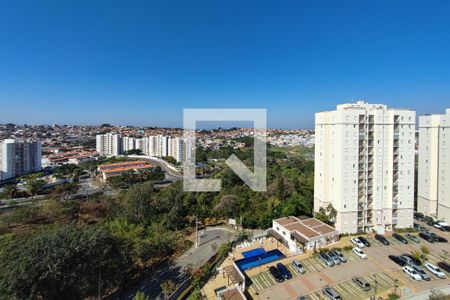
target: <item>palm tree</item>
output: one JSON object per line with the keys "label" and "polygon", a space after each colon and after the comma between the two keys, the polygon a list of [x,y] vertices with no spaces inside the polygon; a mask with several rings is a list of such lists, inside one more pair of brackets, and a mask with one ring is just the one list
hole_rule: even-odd
{"label": "palm tree", "polygon": [[169,280],[162,282],[160,286],[162,290],[166,300],[167,299],[170,295],[175,289],[175,285],[173,281]]}
{"label": "palm tree", "polygon": [[133,296],[133,300],[150,300],[149,296],[148,296],[144,293],[142,291],[138,291],[134,297]]}
{"label": "palm tree", "polygon": [[5,191],[9,198],[9,199],[13,199],[16,194],[17,194],[18,190],[16,184],[10,184],[6,186],[5,187]]}

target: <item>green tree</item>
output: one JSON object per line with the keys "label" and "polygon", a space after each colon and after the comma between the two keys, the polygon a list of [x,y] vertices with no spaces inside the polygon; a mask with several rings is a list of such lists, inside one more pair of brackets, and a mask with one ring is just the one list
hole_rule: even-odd
{"label": "green tree", "polygon": [[166,300],[167,298],[168,300],[169,295],[175,291],[175,285],[173,281],[169,280],[162,282],[160,286],[162,290]]}
{"label": "green tree", "polygon": [[124,269],[124,259],[119,252],[117,240],[102,226],[94,225],[79,228],[73,225],[58,225],[16,236],[3,252],[0,258],[0,293],[8,298],[29,299],[80,299],[98,294],[99,278],[101,276],[101,286],[105,289],[110,289],[116,286]]}
{"label": "green tree", "polygon": [[45,181],[40,178],[45,174],[41,173],[36,173],[34,174],[27,175],[22,178],[25,184],[25,187],[30,195],[31,195],[33,201],[35,195],[40,191],[45,184]]}
{"label": "green tree", "polygon": [[133,298],[133,300],[150,300],[149,296],[147,296],[144,292],[140,291],[139,290]]}

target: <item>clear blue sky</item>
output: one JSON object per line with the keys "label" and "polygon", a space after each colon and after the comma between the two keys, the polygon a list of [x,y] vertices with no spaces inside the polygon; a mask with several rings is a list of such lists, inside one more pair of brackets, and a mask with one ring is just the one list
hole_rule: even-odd
{"label": "clear blue sky", "polygon": [[313,127],[314,112],[332,109],[337,104],[361,98],[394,106],[413,108],[420,114],[444,112],[444,107],[450,107],[450,1],[395,1],[346,1],[290,0],[276,1],[223,0],[137,1],[71,1],[67,0],[41,1],[1,0],[0,5],[0,123],[58,124],[99,124],[105,122],[116,124],[181,126],[183,108],[240,107],[268,108],[269,127],[294,128]]}

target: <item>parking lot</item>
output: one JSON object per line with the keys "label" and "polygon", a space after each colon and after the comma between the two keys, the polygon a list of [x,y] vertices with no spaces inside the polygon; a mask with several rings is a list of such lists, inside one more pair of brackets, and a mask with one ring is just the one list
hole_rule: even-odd
{"label": "parking lot", "polygon": [[[275,280],[268,270],[264,270],[266,271],[261,272],[255,276],[251,277],[252,284],[249,288],[254,291],[255,294],[264,289],[274,286],[277,282]],[[321,261],[319,257],[315,256],[300,261],[304,267],[306,271],[304,275],[324,270],[326,268],[322,260]],[[348,261],[347,263],[350,263],[360,259],[351,251],[342,251]],[[297,277],[302,276],[292,265],[291,263],[286,264],[286,266],[292,274],[293,278]]]}
{"label": "parking lot", "polygon": [[[448,256],[446,252],[450,252],[450,247],[448,243],[430,243],[422,239],[417,243],[408,240],[406,245],[392,237],[385,236],[390,243],[389,247],[384,245],[373,237],[368,237],[371,247],[362,249],[368,256],[368,260],[362,260],[350,251],[343,251],[349,262],[330,268],[326,268],[323,262],[316,256],[300,260],[307,273],[300,275],[289,263],[285,264],[292,273],[293,278],[282,283],[276,283],[271,274],[263,267],[260,273],[251,277],[252,284],[248,288],[257,299],[275,299],[284,300],[295,299],[299,296],[309,295],[310,299],[324,299],[321,289],[325,286],[331,286],[341,295],[342,299],[366,299],[373,295],[375,288],[377,293],[389,290],[393,290],[395,285],[411,290],[413,293],[450,284],[449,273],[446,279],[440,279],[424,268],[425,272],[431,277],[431,281],[416,281],[401,270],[403,269],[389,259],[387,255],[400,255],[414,251],[421,252],[421,247],[425,245],[430,250],[426,261],[436,265],[439,261],[448,261]],[[373,288],[370,292],[364,292],[350,279],[355,276],[362,277],[370,283]],[[450,234],[446,232],[440,232],[441,236],[448,238]]]}
{"label": "parking lot", "polygon": [[[376,288],[377,293],[388,289],[394,286],[395,282],[395,278],[387,273],[381,272],[378,273],[361,276],[365,280],[370,283],[373,288],[371,291],[364,291],[351,280],[347,280],[331,286],[334,289],[340,294],[343,299],[366,299],[373,295],[374,295],[375,289]],[[309,298],[316,300],[320,300],[324,298],[321,291],[319,290],[315,292],[310,294]]]}

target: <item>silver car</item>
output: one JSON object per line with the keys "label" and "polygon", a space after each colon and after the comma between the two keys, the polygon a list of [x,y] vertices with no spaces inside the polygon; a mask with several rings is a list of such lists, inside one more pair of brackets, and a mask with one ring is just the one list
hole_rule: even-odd
{"label": "silver car", "polygon": [[415,265],[411,265],[412,268],[421,276],[423,280],[428,281],[432,280],[431,279],[431,277],[421,268]]}
{"label": "silver car", "polygon": [[322,293],[329,299],[332,300],[338,300],[342,299],[341,296],[332,288],[330,287],[326,287],[322,289]]}
{"label": "silver car", "polygon": [[338,255],[336,255],[336,253],[332,251],[331,251],[327,252],[327,253],[331,260],[332,259],[335,265],[340,265],[341,263],[341,261]]}
{"label": "silver car", "polygon": [[296,269],[300,274],[304,274],[306,271],[303,266],[298,260],[294,260],[292,263],[292,264],[295,270]]}

